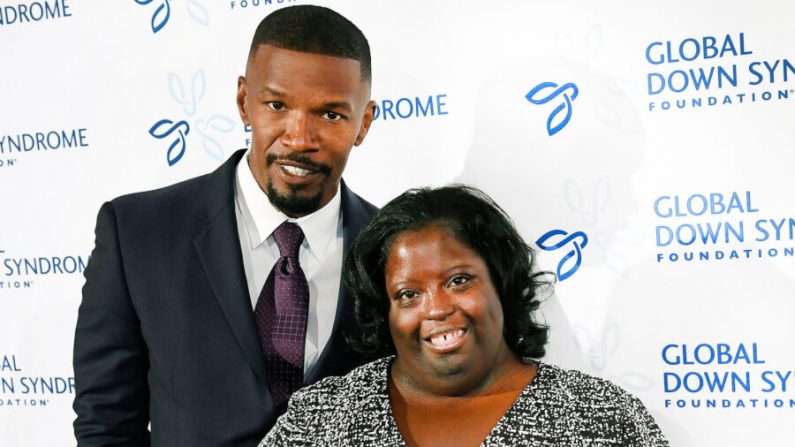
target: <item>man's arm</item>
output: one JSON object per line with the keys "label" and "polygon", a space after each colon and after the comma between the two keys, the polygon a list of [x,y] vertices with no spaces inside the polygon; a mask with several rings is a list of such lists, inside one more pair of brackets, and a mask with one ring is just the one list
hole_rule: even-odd
{"label": "man's arm", "polygon": [[73,407],[78,416],[73,425],[79,446],[105,446],[110,445],[149,446],[149,393],[147,379],[148,362],[147,351],[141,332],[141,326],[131,301],[125,274],[113,205],[108,202],[101,207],[97,218],[95,247],[85,271],[86,282],[82,291],[82,302],[79,308],[75,337],[73,360],[76,390]]}

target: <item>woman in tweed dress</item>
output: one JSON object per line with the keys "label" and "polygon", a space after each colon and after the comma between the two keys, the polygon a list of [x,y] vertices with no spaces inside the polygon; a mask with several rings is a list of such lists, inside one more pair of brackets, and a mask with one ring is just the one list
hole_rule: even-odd
{"label": "woman in tweed dress", "polygon": [[354,317],[359,331],[349,337],[352,347],[377,359],[342,377],[331,377],[293,394],[287,411],[260,445],[264,446],[668,446],[658,426],[639,400],[610,382],[540,362],[547,339],[547,328],[532,320],[539,303],[537,293],[545,284],[541,273],[533,271],[533,254],[502,209],[481,191],[463,186],[410,190],[387,204],[356,239],[343,266],[345,282],[356,301]]}

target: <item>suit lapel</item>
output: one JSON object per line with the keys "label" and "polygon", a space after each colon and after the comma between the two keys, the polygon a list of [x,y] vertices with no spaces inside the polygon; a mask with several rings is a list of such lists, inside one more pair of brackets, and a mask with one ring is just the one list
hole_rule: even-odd
{"label": "suit lapel", "polygon": [[245,356],[263,383],[265,383],[266,373],[245,276],[239,239],[237,231],[234,198],[235,169],[245,150],[237,152],[213,173],[209,174],[204,188],[198,195],[194,208],[196,216],[207,224],[194,240],[194,247],[220,307]]}
{"label": "suit lapel", "polygon": [[[344,327],[352,323],[353,302],[344,285],[344,281],[340,277],[340,285],[336,312],[331,337],[319,358],[317,364],[305,381],[310,384],[331,373],[335,373],[338,366],[353,359],[344,354],[347,349],[347,343],[344,338]],[[368,209],[363,200],[347,188],[343,180],[340,186],[342,213],[343,211],[343,256],[346,256],[354,239],[368,222],[373,213],[372,209]]]}

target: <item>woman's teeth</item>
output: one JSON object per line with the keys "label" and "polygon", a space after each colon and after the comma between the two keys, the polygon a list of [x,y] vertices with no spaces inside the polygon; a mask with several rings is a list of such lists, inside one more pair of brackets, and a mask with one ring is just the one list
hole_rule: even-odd
{"label": "woman's teeth", "polygon": [[431,337],[429,341],[435,347],[440,348],[444,348],[449,347],[455,345],[458,341],[464,334],[464,330],[462,329],[455,330],[436,335]]}

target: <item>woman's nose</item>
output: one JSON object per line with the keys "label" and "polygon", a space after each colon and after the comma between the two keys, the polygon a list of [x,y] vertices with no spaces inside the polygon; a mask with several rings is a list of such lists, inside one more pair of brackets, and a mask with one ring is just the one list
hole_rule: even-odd
{"label": "woman's nose", "polygon": [[439,289],[431,292],[427,295],[427,299],[423,301],[424,312],[427,319],[443,319],[453,313],[455,309],[451,297],[448,292],[443,289]]}

